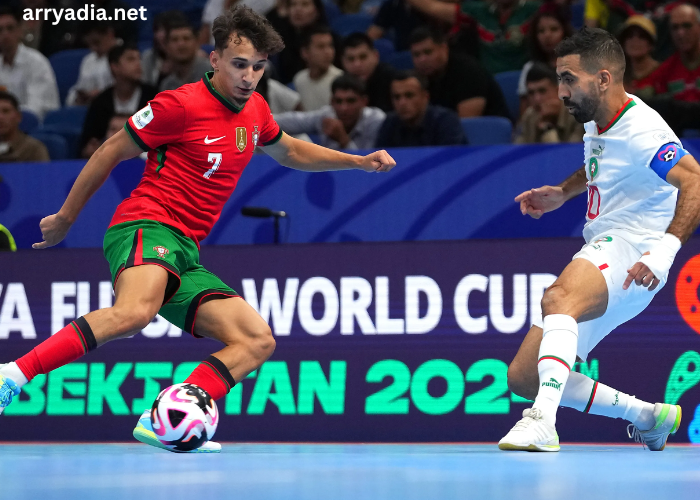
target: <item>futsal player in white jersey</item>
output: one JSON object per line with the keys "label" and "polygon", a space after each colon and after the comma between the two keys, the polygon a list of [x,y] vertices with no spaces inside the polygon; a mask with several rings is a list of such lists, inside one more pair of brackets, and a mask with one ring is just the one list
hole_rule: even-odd
{"label": "futsal player in white jersey", "polygon": [[585,361],[589,352],[616,327],[641,313],[665,284],[676,253],[697,227],[700,220],[700,166],[683,148],[681,142],[660,116],[637,97],[625,93],[623,86],[625,63],[623,51],[616,39],[605,30],[584,28],[559,44],[556,50],[560,98],[577,121],[585,124],[584,148],[585,165],[558,186],[545,186],[527,191],[516,197],[522,212],[536,218],[559,207],[570,199],[588,190],[587,221],[583,232],[586,243],[544,295],[542,302],[542,321],[535,320],[508,371],[508,385],[514,393],[534,401],[533,408],[523,411],[523,417],[499,443],[501,450],[558,451],[560,447],[555,427],[557,408],[562,405],[584,412],[629,420],[628,435],[652,450],[663,451],[669,434],[675,433],[680,425],[681,410],[680,406],[658,403],[652,404],[623,393],[571,370],[577,359]]}

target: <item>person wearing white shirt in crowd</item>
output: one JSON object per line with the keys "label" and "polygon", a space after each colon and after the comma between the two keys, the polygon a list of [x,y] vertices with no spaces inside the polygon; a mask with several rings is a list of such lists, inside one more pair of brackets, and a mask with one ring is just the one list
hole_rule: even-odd
{"label": "person wearing white shirt in crowd", "polygon": [[22,110],[30,111],[35,114],[41,119],[47,112],[60,107],[59,93],[54,72],[47,58],[38,51],[25,46],[19,42],[23,33],[20,28],[21,16],[19,12],[3,6],[0,10],[0,86],[4,87],[18,99]]}
{"label": "person wearing white shirt in crowd", "polygon": [[302,111],[301,100],[299,93],[276,80],[270,77],[266,70],[256,88],[256,91],[264,97],[268,104],[272,113],[274,114],[292,111]]}
{"label": "person wearing white shirt in crowd", "polygon": [[249,7],[254,11],[264,16],[268,12],[275,6],[277,0],[207,0],[202,13],[202,24],[200,30],[200,43],[214,45],[214,40],[211,28],[215,19],[234,6],[240,5]]}
{"label": "person wearing white shirt in crowd", "polygon": [[108,56],[110,49],[121,43],[120,39],[116,38],[113,27],[108,22],[96,21],[87,25],[83,32],[83,38],[91,52],[83,58],[80,67],[78,81],[71,87],[66,100],[66,106],[87,105],[99,94],[107,88],[113,85],[114,81],[109,67]]}
{"label": "person wearing white shirt in crowd", "polygon": [[303,133],[320,135],[320,144],[325,147],[338,150],[342,149],[346,150],[369,149],[373,148],[377,133],[386,116],[384,112],[378,108],[367,106],[368,99],[364,83],[355,77],[348,75],[343,75],[333,80],[331,105],[327,105],[316,111],[292,112],[275,114],[274,118],[285,133],[294,135]]}
{"label": "person wearing white shirt in crowd", "polygon": [[342,75],[344,71],[332,65],[335,55],[334,41],[331,30],[325,26],[316,26],[310,28],[302,33],[301,47],[301,55],[307,65],[307,69],[302,70],[294,76],[293,81],[296,90],[300,95],[303,108],[307,111],[315,111],[329,104],[331,96],[331,85],[338,76]]}

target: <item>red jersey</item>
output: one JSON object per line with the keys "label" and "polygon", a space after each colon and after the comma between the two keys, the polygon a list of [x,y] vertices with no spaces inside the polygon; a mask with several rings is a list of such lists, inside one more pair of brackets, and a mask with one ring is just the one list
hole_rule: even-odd
{"label": "red jersey", "polygon": [[131,137],[148,155],[143,177],[131,195],[118,206],[109,227],[124,222],[145,219],[155,220],[177,228],[197,243],[206,237],[219,217],[224,205],[233,192],[244,169],[249,162],[257,145],[267,146],[275,143],[282,137],[282,131],[274,120],[266,102],[260,94],[254,93],[243,107],[239,108],[216,91],[209,81],[214,72],[208,72],[200,82],[185,85],[175,90],[161,92],[144,108],[130,118],[124,126]]}
{"label": "red jersey", "polygon": [[700,67],[691,70],[684,65],[679,54],[676,52],[665,61],[661,65],[653,74],[656,76],[655,90],[657,94],[662,94],[669,93],[674,99],[687,102],[700,102]]}

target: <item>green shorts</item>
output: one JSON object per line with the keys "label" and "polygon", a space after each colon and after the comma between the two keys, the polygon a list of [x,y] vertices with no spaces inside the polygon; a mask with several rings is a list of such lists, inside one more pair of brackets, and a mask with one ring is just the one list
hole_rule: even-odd
{"label": "green shorts", "polygon": [[235,297],[239,295],[214,274],[204,268],[199,262],[199,251],[196,243],[177,229],[152,220],[139,220],[118,224],[107,229],[104,240],[104,254],[109,264],[114,288],[122,270],[132,267],[148,264],[161,266],[170,273],[163,302],[159,314],[177,327],[194,335],[193,329],[197,311],[203,299],[208,296]]}

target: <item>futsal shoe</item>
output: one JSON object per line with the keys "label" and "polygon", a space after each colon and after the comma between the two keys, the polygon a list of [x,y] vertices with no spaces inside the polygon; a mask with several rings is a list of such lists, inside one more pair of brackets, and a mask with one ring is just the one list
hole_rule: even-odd
{"label": "futsal shoe", "polygon": [[523,417],[498,444],[499,449],[509,451],[555,452],[560,451],[559,440],[555,428],[547,423],[544,419],[541,410],[534,408],[523,410]]}
{"label": "futsal shoe", "polygon": [[682,415],[681,406],[675,405],[656,403],[653,414],[656,422],[655,426],[651,429],[646,431],[642,431],[633,424],[629,424],[627,428],[628,436],[636,442],[641,443],[651,451],[663,451],[666,445],[667,440],[670,434],[675,434],[679,428]]}
{"label": "futsal shoe", "polygon": [[20,394],[21,390],[12,379],[7,378],[0,374],[0,415],[8,405],[12,402],[13,396],[17,396]]}
{"label": "futsal shoe", "polygon": [[196,449],[188,451],[177,451],[169,448],[159,441],[153,430],[151,420],[151,409],[145,411],[141,416],[136,427],[133,432],[134,438],[143,443],[159,448],[176,453],[220,453],[222,448],[220,444],[215,442],[209,441],[205,442],[202,446]]}

